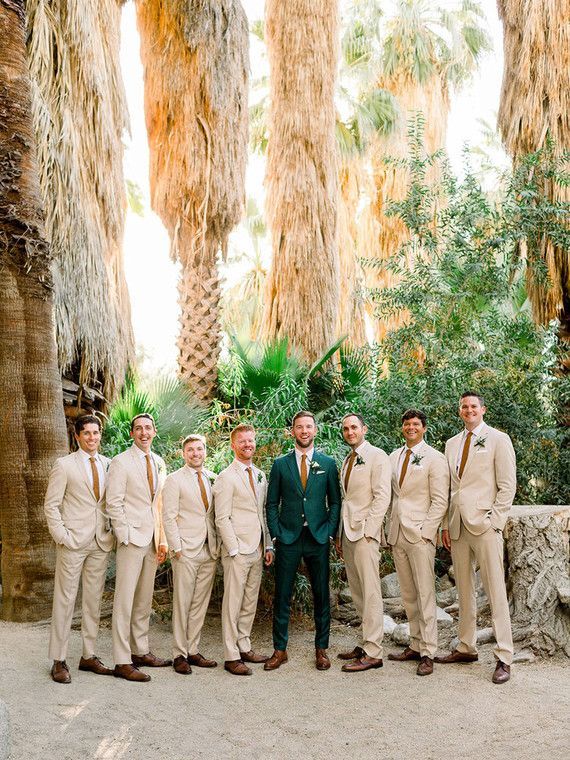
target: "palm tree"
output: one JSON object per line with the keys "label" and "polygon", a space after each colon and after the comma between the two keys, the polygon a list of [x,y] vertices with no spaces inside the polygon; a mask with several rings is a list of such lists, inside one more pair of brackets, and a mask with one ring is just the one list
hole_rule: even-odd
{"label": "palm tree", "polygon": [[179,290],[180,309],[179,368],[181,377],[201,400],[213,396],[216,383],[220,330],[220,286],[217,259],[220,252],[225,256],[229,233],[242,217],[245,196],[244,187],[247,152],[248,94],[248,33],[247,20],[239,0],[204,0],[200,3],[151,0],[141,0],[136,4],[145,77],[145,109],[151,161],[151,203],[170,233],[172,256],[181,262]]}
{"label": "palm tree", "polygon": [[270,66],[270,103],[266,177],[267,195],[266,206],[268,225],[271,232],[273,258],[266,291],[264,322],[266,339],[287,338],[301,350],[306,360],[312,362],[334,341],[337,321],[339,290],[339,265],[336,228],[337,224],[338,177],[335,150],[335,121],[334,94],[337,59],[338,0],[296,0],[293,14],[290,5],[279,0],[266,0],[265,32]]}
{"label": "palm tree", "polygon": [[[526,154],[536,152],[545,145],[547,139],[552,140],[554,149],[560,153],[570,150],[570,80],[569,75],[570,41],[568,30],[570,23],[570,3],[532,0],[516,3],[498,0],[498,8],[504,31],[504,72],[498,123],[506,149],[516,164]],[[570,342],[570,254],[545,235],[533,245],[529,240],[526,245],[527,269],[527,286],[535,320],[542,325],[556,318],[560,321],[559,336]],[[552,201],[570,201],[569,187],[554,181],[545,181],[543,190],[545,197]],[[547,277],[541,276],[546,271]]]}
{"label": "palm tree", "polygon": [[25,13],[23,0],[0,0],[0,169],[0,396],[0,529],[2,544],[2,619],[18,621],[36,620],[50,615],[54,558],[53,544],[47,530],[42,507],[49,469],[55,456],[66,453],[67,442],[53,325],[52,279],[50,274],[51,254],[44,230],[44,218],[31,112],[32,98],[25,43]]}
{"label": "palm tree", "polygon": [[77,414],[82,406],[105,406],[122,386],[128,364],[134,360],[134,344],[130,316],[130,306],[123,268],[122,243],[126,206],[122,137],[129,124],[119,61],[121,0],[52,1],[48,5],[42,0],[30,0],[26,3],[27,21],[27,50],[32,82],[33,117],[37,144],[40,184],[46,215],[46,232],[53,253],[55,320],[59,362],[64,379],[65,395],[73,407],[71,414]]}

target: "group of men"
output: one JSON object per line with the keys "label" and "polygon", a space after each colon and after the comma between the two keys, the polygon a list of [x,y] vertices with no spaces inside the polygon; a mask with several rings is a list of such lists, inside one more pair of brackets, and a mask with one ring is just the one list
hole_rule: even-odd
{"label": "group of men", "polygon": [[[351,593],[362,620],[362,640],[353,650],[339,654],[345,672],[359,672],[383,667],[383,607],[379,570],[379,549],[387,543],[391,548],[410,629],[410,644],[401,652],[387,655],[391,661],[418,661],[417,675],[431,675],[435,664],[477,661],[475,575],[476,562],[489,600],[496,642],[494,684],[509,680],[513,649],[503,566],[503,528],[516,491],[516,461],[510,437],[484,423],[484,399],[470,390],[460,398],[459,413],[465,428],[447,442],[444,455],[425,443],[427,420],[422,410],[410,409],[402,415],[403,446],[388,454],[366,441],[367,425],[358,413],[348,413],[342,420],[342,434],[350,450],[339,472],[333,458],[314,447],[318,429],[313,413],[300,410],[292,420],[293,451],[274,460],[269,477],[254,465],[255,429],[242,423],[231,431],[232,463],[217,476],[205,467],[206,441],[201,435],[188,435],[182,443],[183,467],[167,476],[165,462],[151,450],[156,428],[151,414],[139,414],[131,421],[132,446],[110,461],[98,453],[102,428],[97,416],[84,416],[75,423],[78,451],[55,461],[45,499],[45,513],[57,550],[50,648],[53,681],[69,684],[71,678],[66,660],[70,629],[80,578],[82,583],[82,653],[79,669],[136,681],[151,680],[140,668],[172,666],[177,674],[190,675],[192,666],[210,668],[218,663],[200,653],[200,638],[213,586],[219,556],[223,567],[222,632],[225,670],[234,675],[252,675],[251,664],[261,663],[268,672],[286,664],[290,610],[296,573],[303,559],[313,591],[316,669],[329,670],[330,601],[329,582],[331,543],[344,560]],[[459,644],[449,655],[437,657],[437,626],[434,561],[439,532],[444,546],[451,551],[459,602]],[[156,569],[170,551],[173,576],[173,659],[163,659],[150,652],[148,633]],[[264,565],[275,567],[272,656],[255,652],[250,641]],[[97,656],[95,646],[109,553],[116,543],[116,575],[112,622],[114,670],[106,667]],[[383,530],[389,512],[389,530]]]}

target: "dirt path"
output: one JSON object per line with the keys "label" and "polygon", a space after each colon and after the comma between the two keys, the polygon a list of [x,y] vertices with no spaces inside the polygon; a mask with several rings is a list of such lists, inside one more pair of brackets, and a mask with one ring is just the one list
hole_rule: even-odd
{"label": "dirt path", "polygon": [[[195,668],[191,676],[181,677],[169,669],[154,670],[149,684],[136,684],[76,671],[80,650],[80,633],[73,631],[69,659],[73,683],[66,687],[50,681],[47,655],[48,628],[0,623],[0,698],[6,702],[10,713],[13,760],[120,760],[173,760],[258,758],[334,760],[338,758],[372,758],[412,760],[476,758],[518,760],[567,758],[570,744],[570,668],[567,662],[553,661],[514,666],[512,682],[500,687],[491,684],[492,656],[490,645],[482,648],[479,664],[437,667],[432,677],[420,678],[414,675],[414,664],[386,663],[383,669],[359,674],[342,674],[337,660],[329,672],[316,672],[312,662],[312,634],[297,624],[292,631],[289,663],[276,672],[266,674],[259,665],[251,678],[232,677],[220,667],[209,671]],[[218,617],[209,618],[201,646],[203,653],[222,659]],[[332,631],[331,655],[356,643],[354,631],[337,625]],[[167,626],[154,625],[151,632],[152,650],[161,655],[169,655],[170,637]],[[255,648],[269,652],[271,648],[269,625],[256,626]],[[110,664],[110,630],[101,631],[100,656]]]}

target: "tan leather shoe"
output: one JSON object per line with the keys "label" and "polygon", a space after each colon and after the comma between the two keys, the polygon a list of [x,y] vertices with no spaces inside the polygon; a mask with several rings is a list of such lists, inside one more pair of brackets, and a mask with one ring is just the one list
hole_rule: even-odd
{"label": "tan leather shoe", "polygon": [[269,659],[269,655],[264,655],[258,654],[252,650],[246,653],[240,652],[240,656],[243,662],[252,663],[266,663]]}
{"label": "tan leather shoe", "polygon": [[357,659],[361,657],[367,655],[362,648],[357,645],[354,649],[348,652],[342,652],[337,654],[337,658],[343,660],[350,660]]}
{"label": "tan leather shoe", "polygon": [[132,663],[137,667],[145,666],[148,667],[165,667],[170,666],[173,664],[171,659],[162,659],[150,652],[144,655],[132,655]]}
{"label": "tan leather shoe", "polygon": [[211,668],[216,667],[218,663],[215,660],[206,658],[199,653],[192,655],[188,655],[187,660],[190,665],[195,665],[196,667],[207,668]]}
{"label": "tan leather shoe", "polygon": [[114,677],[122,678],[129,681],[142,682],[147,682],[151,680],[150,676],[138,670],[138,668],[131,664],[122,664],[120,665],[115,665],[113,673]]}
{"label": "tan leather shoe", "polygon": [[174,659],[173,663],[173,667],[175,672],[180,674],[187,675],[192,673],[191,667],[187,660],[187,658],[181,655],[179,655]]}
{"label": "tan leather shoe", "polygon": [[326,650],[322,648],[316,648],[316,668],[321,671],[328,670],[331,666],[330,661],[326,653]]}
{"label": "tan leather shoe", "polygon": [[433,660],[427,656],[423,656],[420,661],[417,667],[416,674],[419,676],[424,676],[429,675],[433,673]]}
{"label": "tan leather shoe", "polygon": [[66,684],[71,682],[71,678],[67,664],[65,661],[59,661],[55,660],[53,664],[51,671],[51,676],[54,682],[59,683]]}
{"label": "tan leather shoe", "polygon": [[408,647],[407,647],[400,653],[388,653],[388,660],[393,661],[397,661],[401,662],[406,661],[419,661],[421,658],[419,652]]}
{"label": "tan leather shoe", "polygon": [[348,663],[342,666],[341,670],[344,672],[359,672],[383,667],[383,660],[380,658],[372,658],[365,654],[364,655],[352,663]]}
{"label": "tan leather shoe", "polygon": [[463,663],[468,663],[478,661],[478,654],[470,654],[457,651],[459,650],[454,650],[447,655],[434,657],[434,662],[440,664]]}
{"label": "tan leather shoe", "polygon": [[501,684],[507,682],[510,678],[510,666],[499,660],[498,659],[495,670],[492,677],[492,682],[496,684]]}
{"label": "tan leather shoe", "polygon": [[270,658],[265,662],[264,666],[264,670],[269,671],[278,669],[280,666],[288,661],[288,656],[286,650],[274,650],[274,651]]}
{"label": "tan leather shoe", "polygon": [[79,670],[92,672],[99,675],[106,675],[113,676],[113,668],[107,668],[97,656],[93,656],[89,658],[81,657],[78,668]]}
{"label": "tan leather shoe", "polygon": [[240,660],[235,660],[233,661],[225,661],[224,665],[224,669],[230,673],[234,675],[248,676],[252,674],[252,670],[248,667]]}

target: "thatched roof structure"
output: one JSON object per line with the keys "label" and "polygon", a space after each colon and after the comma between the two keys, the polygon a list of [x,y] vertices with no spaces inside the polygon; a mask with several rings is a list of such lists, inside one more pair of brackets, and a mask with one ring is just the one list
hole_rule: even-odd
{"label": "thatched roof structure", "polygon": [[137,4],[138,25],[141,38],[141,52],[145,73],[145,109],[151,159],[150,171],[152,208],[160,215],[170,234],[173,257],[183,265],[180,284],[181,326],[179,344],[179,367],[182,378],[202,398],[211,397],[215,386],[217,357],[219,353],[219,279],[216,261],[219,252],[225,253],[229,233],[242,217],[245,199],[244,183],[247,152],[249,42],[247,20],[239,0],[140,0]]}
{"label": "thatched roof structure", "polygon": [[[522,155],[536,151],[544,145],[547,135],[553,139],[557,150],[570,150],[570,2],[566,0],[498,0],[498,7],[504,30],[504,69],[499,118],[499,126],[506,149],[515,160]],[[555,245],[550,239],[543,239],[538,250],[526,249],[529,262],[543,260],[548,274],[548,283],[535,277],[532,266],[527,267],[527,286],[536,320],[542,324],[556,318],[561,320],[561,335],[570,340],[570,254]],[[550,181],[544,189],[545,194],[553,200],[570,200],[570,189]]]}
{"label": "thatched roof structure", "polygon": [[267,338],[286,337],[300,348],[309,362],[315,359],[335,340],[339,292],[339,268],[337,242],[337,213],[338,183],[335,136],[334,90],[338,53],[338,0],[266,0],[265,32],[270,66],[270,104],[266,183],[267,187],[266,214],[272,238],[273,261],[268,281],[265,304],[265,326]]}
{"label": "thatched roof structure", "polygon": [[109,401],[122,384],[127,366],[134,354],[128,294],[124,277],[121,250],[126,203],[122,164],[123,153],[122,136],[129,123],[119,63],[120,0],[54,0],[48,4],[40,0],[28,0],[28,55],[33,87],[33,115],[37,138],[41,188],[46,212],[46,231],[54,257],[54,297],[60,370],[79,384],[98,384]]}

